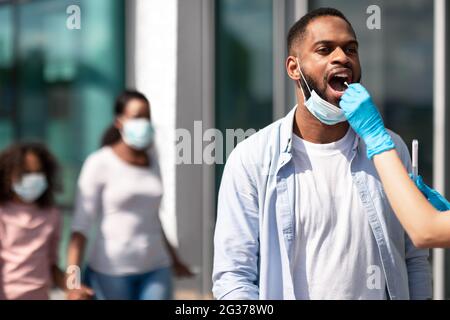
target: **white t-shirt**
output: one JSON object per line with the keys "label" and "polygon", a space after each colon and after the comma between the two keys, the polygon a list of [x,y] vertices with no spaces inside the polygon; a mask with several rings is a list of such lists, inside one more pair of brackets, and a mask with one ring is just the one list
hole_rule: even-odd
{"label": "white t-shirt", "polygon": [[156,157],[150,155],[150,167],[141,167],[132,165],[119,158],[110,147],[103,147],[88,157],[83,166],[78,183],[78,192],[72,226],[72,231],[80,232],[88,237],[94,225],[95,235],[88,261],[90,267],[99,272],[112,275],[138,274],[169,266],[170,260],[163,238],[161,225],[159,217],[159,211],[163,190]]}
{"label": "white t-shirt", "polygon": [[294,273],[294,291],[297,299],[386,299],[385,282],[380,256],[367,216],[352,179],[350,165],[352,149],[356,147],[356,135],[350,128],[346,135],[338,141],[327,144],[313,144],[293,135],[293,155],[296,171],[296,232],[295,255],[293,267]]}

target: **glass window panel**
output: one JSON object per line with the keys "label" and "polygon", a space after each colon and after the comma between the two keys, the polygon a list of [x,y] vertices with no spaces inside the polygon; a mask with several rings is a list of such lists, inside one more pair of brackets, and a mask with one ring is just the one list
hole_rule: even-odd
{"label": "glass window panel", "polygon": [[13,26],[13,13],[11,5],[0,6],[0,149],[5,147],[13,138],[13,125],[12,121],[13,103],[13,89],[12,82],[14,69],[13,52],[13,46],[14,46],[12,30]]}
{"label": "glass window panel", "polygon": [[[79,170],[87,155],[99,147],[101,135],[112,120],[114,100],[118,93],[124,89],[125,73],[125,45],[124,40],[125,0],[33,0],[0,2],[0,149],[18,140],[36,140],[45,143],[56,156],[61,164],[64,192],[58,198],[58,203],[67,213],[71,212]],[[69,5],[78,5],[81,9],[81,30],[69,30],[66,26],[67,15],[66,10]],[[70,215],[64,215],[65,225],[62,238],[60,261],[64,265],[70,222]]]}
{"label": "glass window panel", "polygon": [[[18,105],[15,125],[18,131],[18,140],[39,140],[45,142],[56,155],[61,162],[64,173],[64,193],[59,200],[67,206],[71,206],[75,190],[75,182],[81,165],[87,155],[99,147],[100,138],[105,128],[111,123],[114,98],[124,86],[124,1],[92,0],[41,0],[22,3],[17,6],[19,21],[17,33],[18,41]],[[66,7],[76,4],[81,8],[81,30],[71,30],[66,27]]]}
{"label": "glass window panel", "polygon": [[[226,129],[240,128],[246,130],[250,128],[260,129],[272,122],[273,79],[273,40],[273,4],[271,0],[217,0],[216,5],[216,126],[225,136]],[[216,169],[217,186],[220,183],[223,165],[218,165]]]}

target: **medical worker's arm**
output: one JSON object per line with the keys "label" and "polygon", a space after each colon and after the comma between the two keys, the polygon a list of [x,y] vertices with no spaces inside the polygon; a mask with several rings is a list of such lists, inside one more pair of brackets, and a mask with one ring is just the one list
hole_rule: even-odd
{"label": "medical worker's arm", "polygon": [[403,226],[417,247],[450,247],[450,215],[450,211],[445,212],[444,214],[433,207],[410,178],[398,156],[396,150],[390,150],[374,156],[374,164],[379,174],[388,198],[393,209]]}
{"label": "medical worker's arm", "polygon": [[342,97],[340,104],[350,124],[356,132],[366,143],[368,157],[373,160],[391,205],[399,220],[417,247],[450,247],[450,214],[445,214],[433,207],[430,202],[442,211],[446,209],[445,213],[449,213],[450,205],[444,198],[424,184],[419,178],[416,182],[421,189],[420,191],[410,178],[397,153],[393,141],[385,128],[381,117],[369,94],[364,87],[359,84],[351,84]]}

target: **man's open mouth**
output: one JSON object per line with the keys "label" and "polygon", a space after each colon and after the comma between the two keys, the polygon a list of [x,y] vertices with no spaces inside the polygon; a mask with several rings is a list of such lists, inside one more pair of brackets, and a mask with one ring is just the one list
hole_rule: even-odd
{"label": "man's open mouth", "polygon": [[335,96],[339,99],[347,88],[346,84],[344,83],[348,83],[348,84],[352,83],[352,73],[350,69],[342,69],[331,73],[328,78],[328,85],[330,88],[334,96]]}

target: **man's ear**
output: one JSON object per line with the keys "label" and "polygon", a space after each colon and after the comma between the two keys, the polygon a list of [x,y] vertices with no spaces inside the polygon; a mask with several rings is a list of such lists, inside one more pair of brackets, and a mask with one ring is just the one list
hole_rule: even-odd
{"label": "man's ear", "polygon": [[298,81],[300,78],[299,66],[297,61],[299,61],[293,56],[288,56],[286,60],[286,70],[289,77],[293,80],[294,80]]}

